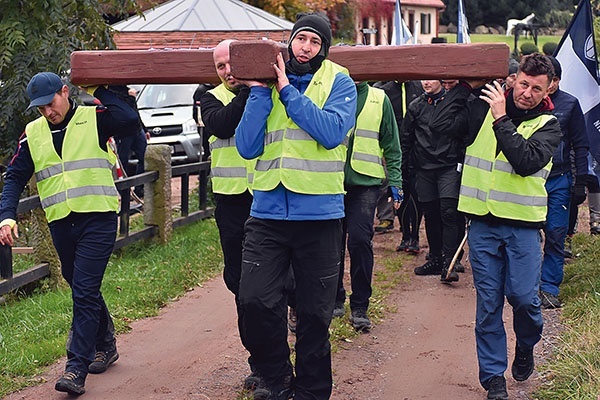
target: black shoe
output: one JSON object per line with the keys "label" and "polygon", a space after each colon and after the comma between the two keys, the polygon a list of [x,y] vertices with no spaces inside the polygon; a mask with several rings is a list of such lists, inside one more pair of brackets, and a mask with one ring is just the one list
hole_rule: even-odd
{"label": "black shoe", "polygon": [[459,273],[463,273],[465,272],[465,268],[463,264],[459,261],[458,261],[455,263],[454,270],[455,271]]}
{"label": "black shoe", "polygon": [[600,234],[600,222],[596,221],[590,223],[590,233],[593,235]]}
{"label": "black shoe", "polygon": [[517,343],[515,351],[515,358],[512,364],[512,368],[511,369],[513,377],[516,381],[524,381],[528,379],[533,372],[534,368],[534,362],[533,347],[526,349],[521,349]]}
{"label": "black shoe", "polygon": [[488,392],[487,396],[487,400],[509,400],[508,394],[506,388],[506,381],[504,376],[496,376],[491,378],[489,382]]}
{"label": "black shoe", "polygon": [[110,351],[97,351],[95,355],[95,359],[90,364],[88,368],[88,372],[94,374],[99,374],[105,372],[111,364],[113,364],[119,357],[119,355],[116,348]]}
{"label": "black shoe", "polygon": [[548,292],[544,291],[540,291],[539,294],[540,299],[542,308],[547,309],[552,309],[561,308],[562,304],[558,297]]}
{"label": "black shoe", "polygon": [[72,395],[80,395],[85,393],[85,378],[79,372],[73,371],[65,371],[55,384],[55,391],[66,392]]}
{"label": "black shoe", "polygon": [[396,251],[398,252],[402,252],[409,251],[407,250],[410,245],[410,242],[407,240],[402,240],[400,244],[396,247]]}
{"label": "black shoe", "polygon": [[260,376],[256,372],[252,372],[251,374],[244,379],[243,388],[244,390],[249,391],[253,391],[257,389],[261,382]]}
{"label": "black shoe", "polygon": [[254,400],[287,400],[293,398],[294,394],[292,386],[293,376],[289,376],[284,378],[283,383],[276,385],[271,386],[267,386],[265,382],[261,379],[258,387],[254,390],[253,397]]}
{"label": "black shoe", "polygon": [[459,276],[455,268],[448,274],[447,268],[443,268],[442,272],[441,273],[441,279],[440,277],[441,282],[445,283],[449,283],[459,281]]}
{"label": "black shoe", "polygon": [[333,318],[337,318],[342,317],[345,315],[345,311],[344,304],[343,302],[337,302],[336,300],[335,305],[333,311]]}
{"label": "black shoe", "polygon": [[390,231],[393,230],[394,226],[394,222],[390,220],[382,220],[380,224],[375,227],[375,232],[381,233],[385,233]]}
{"label": "black shoe", "polygon": [[567,258],[573,258],[572,247],[572,236],[567,236],[565,240],[564,251],[564,257]]}
{"label": "black shoe", "polygon": [[415,255],[420,253],[420,248],[418,240],[411,240],[409,245],[406,250],[406,252],[410,253]]}
{"label": "black shoe", "polygon": [[289,308],[288,319],[288,327],[290,332],[294,333],[296,332],[297,320],[297,316],[296,309],[291,307]]}
{"label": "black shoe", "polygon": [[431,259],[421,266],[415,268],[413,272],[417,275],[440,275],[442,271],[443,266],[441,260],[436,258]]}
{"label": "black shoe", "polygon": [[350,321],[354,329],[360,332],[365,332],[369,331],[372,327],[370,319],[367,315],[366,310],[363,309],[351,310]]}

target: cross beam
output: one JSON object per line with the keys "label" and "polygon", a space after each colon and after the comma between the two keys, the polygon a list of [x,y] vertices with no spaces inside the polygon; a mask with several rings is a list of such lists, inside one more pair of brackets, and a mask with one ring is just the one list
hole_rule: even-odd
{"label": "cross beam", "polygon": [[[330,49],[329,59],[348,68],[351,76],[358,81],[441,79],[461,78],[468,79],[483,79],[504,77],[508,74],[509,46],[503,43],[478,43],[476,44],[444,44],[389,46],[335,46]],[[114,84],[185,83],[219,83],[212,59],[212,49],[200,49],[196,50],[125,50],[79,51],[73,52],[71,56],[71,82],[77,85]],[[257,45],[254,60],[231,58],[231,64],[241,66],[260,58],[261,45]],[[255,79],[266,79],[267,77],[256,76]]]}

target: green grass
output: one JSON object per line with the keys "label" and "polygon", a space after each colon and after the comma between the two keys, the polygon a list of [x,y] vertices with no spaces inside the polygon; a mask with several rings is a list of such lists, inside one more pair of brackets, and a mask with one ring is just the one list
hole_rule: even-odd
{"label": "green grass", "polygon": [[545,379],[534,395],[540,400],[582,400],[597,399],[600,394],[600,336],[598,332],[600,325],[600,275],[598,271],[598,261],[600,257],[600,237],[581,233],[574,236],[572,252],[580,254],[577,258],[565,266],[565,276],[561,289],[561,299],[565,304],[561,317],[564,330],[554,351],[554,357],[539,367]]}
{"label": "green grass", "polygon": [[[131,321],[155,315],[162,306],[184,294],[188,289],[196,286],[221,271],[222,257],[218,234],[214,220],[210,219],[175,230],[171,241],[165,246],[146,243],[135,244],[115,253],[110,260],[102,287],[103,294],[110,307],[118,334],[127,331]],[[38,290],[27,297],[10,297],[0,308],[0,398],[11,392],[32,384],[36,375],[42,372],[42,368],[53,363],[64,354],[64,346],[71,319],[71,303],[70,290],[65,288],[55,291]]]}
{"label": "green grass", "polygon": [[[507,43],[512,53],[515,45],[514,40],[514,36],[497,35],[489,34],[471,34],[471,43]],[[557,44],[560,42],[561,36],[555,36],[539,35],[538,40],[537,47],[541,53],[544,43],[552,42]],[[517,43],[519,50],[524,43],[535,44],[531,37],[527,38],[522,35]],[[456,34],[441,34],[438,36],[446,38],[448,43],[456,43]]]}

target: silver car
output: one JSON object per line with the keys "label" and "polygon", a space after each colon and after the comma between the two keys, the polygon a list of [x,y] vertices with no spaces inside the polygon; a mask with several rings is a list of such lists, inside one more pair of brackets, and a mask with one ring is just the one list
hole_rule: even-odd
{"label": "silver car", "polygon": [[198,85],[194,84],[148,84],[141,89],[137,97],[137,106],[142,121],[150,135],[149,144],[166,144],[171,147],[172,163],[185,163],[196,162],[201,160],[202,142],[198,127],[192,116],[193,106],[193,95]]}

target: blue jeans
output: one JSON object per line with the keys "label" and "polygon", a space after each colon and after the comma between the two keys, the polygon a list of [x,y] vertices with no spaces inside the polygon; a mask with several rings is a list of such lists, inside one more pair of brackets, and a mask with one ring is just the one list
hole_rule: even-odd
{"label": "blue jeans", "polygon": [[479,379],[483,387],[487,389],[491,377],[503,375],[508,366],[506,333],[502,316],[505,296],[513,310],[513,328],[520,347],[533,347],[541,338],[543,322],[538,293],[541,265],[541,235],[538,229],[492,224],[472,219],[468,235],[469,254],[477,296],[476,323],[475,331],[479,369]]}
{"label": "blue jeans", "polygon": [[346,240],[350,259],[350,272],[352,292],[350,296],[350,306],[352,310],[362,309],[366,310],[369,305],[369,299],[372,293],[371,285],[374,259],[372,241],[374,235],[373,222],[375,210],[380,192],[380,186],[351,186],[346,188],[347,192],[345,196],[345,216],[343,227],[343,241],[336,302],[344,303],[346,294],[343,284],[344,267]]}
{"label": "blue jeans", "polygon": [[546,183],[546,188],[548,195],[548,205],[547,218],[545,230],[544,254],[542,266],[541,282],[540,289],[551,294],[558,296],[559,292],[559,286],[562,282],[563,278],[564,258],[564,245],[569,225],[569,213],[572,177],[569,173],[550,178]]}
{"label": "blue jeans", "polygon": [[51,222],[49,226],[54,245],[60,258],[62,275],[72,289],[73,312],[71,330],[67,344],[67,356],[66,371],[77,371],[84,376],[88,373],[88,365],[93,361],[96,351],[108,351],[115,348],[114,328],[112,319],[100,291],[104,273],[115,243],[117,224],[117,214],[113,212],[71,213],[66,218]]}

